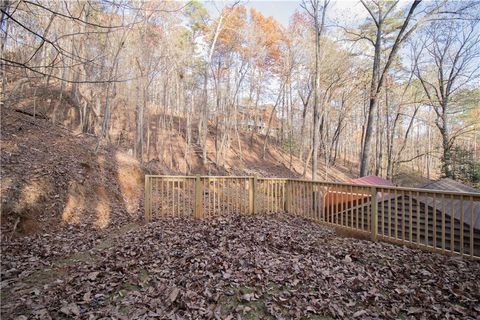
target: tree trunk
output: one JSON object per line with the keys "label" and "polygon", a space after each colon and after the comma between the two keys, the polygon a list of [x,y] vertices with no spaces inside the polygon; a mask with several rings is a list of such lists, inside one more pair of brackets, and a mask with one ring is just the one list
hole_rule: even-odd
{"label": "tree trunk", "polygon": [[362,177],[367,175],[369,170],[370,155],[370,151],[372,139],[373,129],[373,121],[376,107],[377,103],[377,90],[380,73],[381,40],[382,30],[382,25],[380,22],[377,27],[376,39],[375,46],[375,51],[371,82],[369,103],[367,116],[367,120],[361,160],[360,165],[360,176]]}
{"label": "tree trunk", "polygon": [[319,102],[320,74],[319,70],[320,66],[320,40],[324,26],[325,20],[325,16],[327,8],[328,2],[329,1],[325,0],[324,5],[322,12],[321,20],[319,22],[319,12],[320,8],[318,2],[315,3],[313,10],[314,10],[315,32],[315,69],[314,92],[314,107],[313,122],[312,165],[312,180],[315,180],[317,174],[318,168],[318,154],[320,143],[320,116],[321,112]]}
{"label": "tree trunk", "polygon": [[[443,112],[442,117],[442,123],[440,131],[442,138],[442,147],[443,151],[442,160],[442,172],[444,177],[454,179],[454,176],[452,168],[451,147],[450,138],[450,134],[448,125],[448,121],[446,112]],[[445,105],[442,110],[448,110]]]}

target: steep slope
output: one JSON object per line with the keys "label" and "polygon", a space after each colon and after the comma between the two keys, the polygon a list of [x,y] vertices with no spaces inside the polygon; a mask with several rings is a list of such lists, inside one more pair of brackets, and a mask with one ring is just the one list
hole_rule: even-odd
{"label": "steep slope", "polygon": [[[263,153],[264,136],[240,129],[230,133],[229,138],[225,140],[218,134],[214,123],[210,123],[207,138],[207,160],[205,165],[202,156],[202,148],[194,142],[190,144],[186,144],[186,118],[179,114],[171,114],[162,106],[147,104],[145,113],[147,114],[144,131],[144,159],[146,166],[152,173],[165,174],[183,174],[251,175],[302,178],[304,170],[304,164],[297,156],[291,156],[271,139],[264,158]],[[72,88],[67,85],[62,89],[55,81],[51,81],[47,87],[43,81],[31,81],[27,83],[21,79],[9,82],[7,105],[18,110],[44,117],[78,134],[86,124],[81,122],[81,108],[72,96]],[[135,137],[135,106],[125,104],[121,97],[112,100],[112,116],[109,133],[112,143],[127,154],[133,154],[132,148]],[[344,164],[326,168],[320,159],[317,179],[336,181],[348,181],[355,176],[356,165]],[[98,134],[102,119],[102,105],[96,105],[87,122],[88,132]],[[192,137],[196,141],[198,123],[191,123]],[[219,156],[216,151],[218,144],[228,145]],[[311,170],[307,168],[305,178],[311,179]]]}
{"label": "steep slope", "polygon": [[[217,156],[216,147],[216,131],[213,125],[210,125],[207,140],[207,160],[205,165],[203,164],[202,151],[201,147],[195,143],[188,146],[184,134],[185,130],[183,120],[178,118],[174,121],[180,124],[172,127],[167,133],[160,132],[163,142],[161,147],[154,151],[148,160],[156,165],[151,167],[152,171],[173,174],[186,174],[243,175],[256,175],[264,177],[282,177],[311,179],[311,169],[307,168],[305,176],[303,176],[304,164],[298,157],[292,156],[273,141],[269,141],[267,150],[264,157],[264,136],[259,134],[253,134],[249,131],[238,130],[238,133],[231,133],[228,147]],[[347,167],[338,165],[326,168],[321,160],[316,179],[332,181],[348,181],[355,176]]]}
{"label": "steep slope", "polygon": [[[129,144],[103,145],[96,154],[97,138],[90,134],[83,134],[78,131],[78,127],[67,125],[78,121],[66,118],[57,118],[57,125],[52,124],[51,115],[46,111],[33,118],[31,105],[25,102],[11,107],[1,107],[1,200],[2,232],[7,235],[49,232],[67,225],[74,225],[101,228],[142,217],[143,181],[144,174],[181,174],[254,175],[272,177],[302,177],[303,163],[296,157],[290,155],[272,143],[263,158],[264,137],[241,131],[230,141],[230,145],[220,158],[215,159],[215,135],[212,127],[207,141],[208,161],[204,166],[200,147],[194,144],[187,146],[181,125],[164,134],[161,148],[152,149],[152,154],[143,165],[130,155]],[[353,176],[345,168],[328,168],[328,180],[347,181]],[[319,173],[318,179],[325,179],[324,171]],[[68,111],[70,104],[65,104],[60,108]],[[41,106],[43,98],[37,97],[37,104]],[[311,178],[308,169],[305,178]],[[74,113],[64,112],[65,116]]]}
{"label": "steep slope", "polygon": [[143,170],[136,160],[123,153],[107,147],[95,154],[94,150],[96,141],[93,137],[76,135],[45,120],[39,119],[2,107],[1,114],[1,192],[2,232],[12,233],[19,232],[25,234],[41,231],[50,232],[63,225],[70,224],[103,228],[120,220],[130,220],[138,215],[141,202]]}

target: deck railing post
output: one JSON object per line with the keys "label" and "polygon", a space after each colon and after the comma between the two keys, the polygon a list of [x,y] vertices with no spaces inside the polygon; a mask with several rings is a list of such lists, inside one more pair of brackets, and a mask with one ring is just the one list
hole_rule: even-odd
{"label": "deck railing post", "polygon": [[253,214],[254,208],[254,177],[252,176],[248,178],[249,183],[248,188],[248,194],[249,210],[249,214]]}
{"label": "deck railing post", "polygon": [[203,191],[202,186],[201,179],[200,175],[196,175],[195,184],[195,215],[194,213],[195,218],[202,218],[203,216]]}
{"label": "deck railing post", "polygon": [[147,223],[151,221],[152,210],[151,201],[151,178],[149,175],[145,175],[144,197],[144,204],[145,218]]}
{"label": "deck railing post", "polygon": [[255,197],[256,193],[257,177],[255,176],[251,176],[253,177],[249,177],[249,213],[251,214],[255,214],[256,212],[256,201]]}
{"label": "deck railing post", "polygon": [[378,235],[378,216],[377,195],[377,188],[375,187],[371,187],[371,222],[370,226],[371,238],[372,241],[377,241]]}
{"label": "deck railing post", "polygon": [[292,199],[291,192],[291,188],[290,179],[287,179],[285,182],[285,196],[284,207],[284,211],[288,213],[291,213],[291,203]]}

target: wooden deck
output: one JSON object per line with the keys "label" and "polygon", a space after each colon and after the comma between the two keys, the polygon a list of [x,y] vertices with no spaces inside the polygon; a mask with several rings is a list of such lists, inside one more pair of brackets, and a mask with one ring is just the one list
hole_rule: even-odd
{"label": "wooden deck", "polygon": [[202,176],[145,176],[145,216],[148,221],[161,217],[177,217],[182,216],[205,218],[228,214],[248,214],[282,212],[289,212],[325,224],[357,231],[369,234],[373,241],[382,240],[444,253],[457,254],[476,259],[480,258],[480,194],[405,188],[386,186],[377,186],[277,178]]}

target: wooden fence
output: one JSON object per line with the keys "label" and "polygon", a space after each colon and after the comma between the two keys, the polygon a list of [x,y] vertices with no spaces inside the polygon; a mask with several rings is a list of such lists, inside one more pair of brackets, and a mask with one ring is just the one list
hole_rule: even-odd
{"label": "wooden fence", "polygon": [[145,213],[147,222],[158,217],[175,216],[187,216],[199,218],[212,217],[225,214],[246,214],[286,212],[302,216],[317,222],[369,235],[373,241],[381,240],[425,249],[438,252],[458,254],[476,259],[480,258],[480,194],[438,191],[423,189],[361,185],[292,179],[245,177],[195,176],[163,176],[147,175],[145,179]]}

